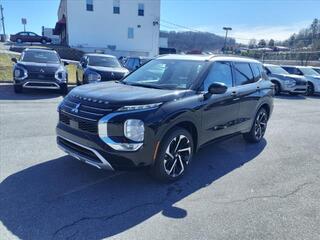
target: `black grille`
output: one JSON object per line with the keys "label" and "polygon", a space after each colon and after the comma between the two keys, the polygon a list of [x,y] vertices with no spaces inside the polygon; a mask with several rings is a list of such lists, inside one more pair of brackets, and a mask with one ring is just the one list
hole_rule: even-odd
{"label": "black grille", "polygon": [[77,118],[73,116],[69,116],[69,115],[62,112],[60,112],[59,117],[59,121],[73,128],[81,130],[87,132],[95,134],[99,133],[98,132],[97,122],[87,121],[82,120]]}
{"label": "black grille", "polygon": [[97,71],[101,76],[101,80],[104,81],[115,80],[119,80],[123,78],[124,74],[123,72],[107,72]]}
{"label": "black grille", "polygon": [[30,72],[32,73],[28,73],[28,79],[32,79],[45,80],[55,80],[55,74],[53,73],[43,73],[45,74],[38,73],[34,73]]}

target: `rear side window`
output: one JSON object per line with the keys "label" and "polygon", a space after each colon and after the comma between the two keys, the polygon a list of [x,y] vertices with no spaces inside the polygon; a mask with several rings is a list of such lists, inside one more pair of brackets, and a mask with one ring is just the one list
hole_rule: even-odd
{"label": "rear side window", "polygon": [[234,65],[235,72],[236,84],[237,86],[249,84],[254,82],[254,79],[252,71],[248,63],[235,62]]}
{"label": "rear side window", "polygon": [[219,82],[223,83],[228,87],[232,87],[233,85],[232,73],[231,66],[230,62],[214,62],[210,69],[208,74],[206,78],[203,83],[203,90],[206,91],[207,91],[210,85],[215,82]]}
{"label": "rear side window", "polygon": [[261,78],[261,71],[259,67],[259,64],[255,63],[250,63],[251,68],[253,73],[254,80],[255,82],[260,80]]}
{"label": "rear side window", "polygon": [[283,67],[285,70],[291,74],[299,75],[303,75],[301,71],[299,69],[292,67]]}

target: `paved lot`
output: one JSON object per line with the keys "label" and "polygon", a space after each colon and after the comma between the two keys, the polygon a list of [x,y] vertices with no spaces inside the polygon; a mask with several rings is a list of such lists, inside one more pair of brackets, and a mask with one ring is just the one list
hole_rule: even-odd
{"label": "paved lot", "polygon": [[284,239],[320,239],[320,97],[309,98],[286,96],[275,99],[275,109],[263,142],[256,145],[247,145],[240,136],[202,149],[194,160],[191,171],[179,182],[168,185],[160,184],[154,181],[144,172],[121,172],[113,173],[100,171],[70,158],[57,149],[55,142],[55,125],[57,121],[56,107],[62,98],[54,93],[34,92],[28,94],[14,95],[10,86],[0,84],[0,156],[1,160],[0,209],[0,239],[98,239],[110,237],[117,239]]}

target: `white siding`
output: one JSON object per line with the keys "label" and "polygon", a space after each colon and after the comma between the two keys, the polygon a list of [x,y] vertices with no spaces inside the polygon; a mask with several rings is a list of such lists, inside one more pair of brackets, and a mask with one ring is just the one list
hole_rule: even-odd
{"label": "white siding", "polygon": [[[93,0],[93,11],[86,11],[86,0],[81,0],[77,1],[71,0],[67,0],[67,21],[68,43],[72,47],[82,48],[87,51],[106,50],[106,52],[116,55],[135,55],[154,56],[158,54],[159,38],[159,24],[154,24],[154,22],[160,23],[160,0],[120,0],[120,14],[113,14],[113,0]],[[144,16],[138,16],[138,7],[139,3],[144,3]],[[134,28],[134,38],[129,40],[128,36],[128,28]],[[108,45],[112,46],[116,46],[116,51],[108,50]]]}

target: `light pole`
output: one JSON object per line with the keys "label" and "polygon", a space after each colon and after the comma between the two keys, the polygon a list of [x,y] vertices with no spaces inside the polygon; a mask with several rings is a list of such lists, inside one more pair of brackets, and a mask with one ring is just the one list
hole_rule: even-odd
{"label": "light pole", "polygon": [[228,31],[231,31],[233,29],[230,27],[223,27],[223,31],[224,29],[226,31],[224,45],[224,54],[226,50],[227,39]]}
{"label": "light pole", "polygon": [[3,9],[2,5],[0,5],[1,19],[2,25],[3,35],[7,34],[5,32],[4,18],[3,13],[4,7]]}

